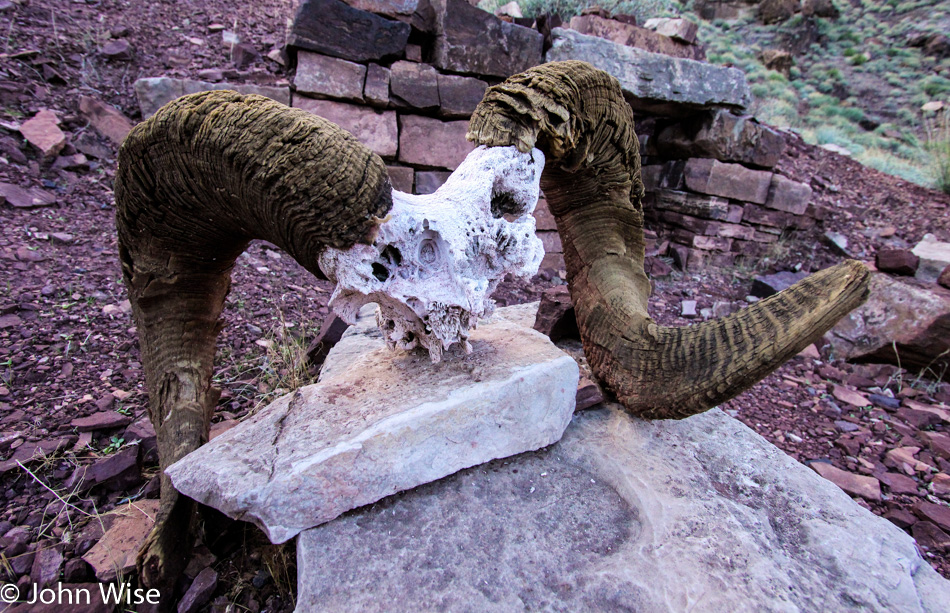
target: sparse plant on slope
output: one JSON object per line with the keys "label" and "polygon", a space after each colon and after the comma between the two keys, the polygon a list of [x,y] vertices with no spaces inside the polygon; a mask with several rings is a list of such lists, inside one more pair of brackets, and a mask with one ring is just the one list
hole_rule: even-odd
{"label": "sparse plant on slope", "polygon": [[925,136],[925,147],[930,156],[930,160],[933,167],[938,188],[950,195],[950,113],[947,105],[941,102],[927,103],[922,107]]}

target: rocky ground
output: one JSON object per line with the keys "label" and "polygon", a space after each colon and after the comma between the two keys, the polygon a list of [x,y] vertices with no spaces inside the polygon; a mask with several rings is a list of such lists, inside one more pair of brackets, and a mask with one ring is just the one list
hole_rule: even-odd
{"label": "rocky ground", "polygon": [[[85,3],[66,0],[0,1],[0,182],[6,202],[0,204],[0,447],[0,573],[22,586],[49,582],[86,583],[115,577],[116,569],[97,563],[96,548],[114,550],[143,530],[157,494],[154,444],[145,413],[144,385],[134,331],[117,260],[112,191],[116,146],[84,97],[118,108],[132,123],[141,119],[131,87],[136,78],[165,75],[269,84],[285,83],[286,75],[273,50],[283,39],[290,3],[272,0],[243,5],[225,1],[129,3],[108,0]],[[723,408],[800,461],[810,463],[866,506],[914,534],[926,558],[945,576],[950,577],[950,447],[942,436],[950,426],[950,386],[891,366],[844,364],[815,351],[797,358]],[[695,275],[675,272],[657,280],[652,309],[658,321],[685,325],[703,317],[703,311],[744,305],[755,274],[795,267],[813,271],[842,258],[819,239],[828,230],[845,235],[851,255],[870,260],[880,246],[911,246],[928,231],[950,240],[950,198],[865,168],[844,157],[805,145],[790,135],[791,144],[778,170],[815,188],[816,200],[830,211],[819,228],[783,241],[781,249],[750,266]],[[215,380],[225,390],[213,422],[217,433],[278,395],[310,380],[304,351],[327,314],[330,285],[315,280],[286,255],[258,242],[239,258],[225,314],[228,323],[220,338]],[[293,609],[293,548],[270,546],[253,527],[226,524],[205,535],[181,584],[188,610],[224,611],[231,602],[251,611]],[[546,271],[529,283],[505,283],[498,298],[503,305],[535,300],[545,288],[564,283],[557,271]],[[18,128],[44,110],[55,114],[27,143]],[[697,317],[681,317],[684,301],[696,300]]]}

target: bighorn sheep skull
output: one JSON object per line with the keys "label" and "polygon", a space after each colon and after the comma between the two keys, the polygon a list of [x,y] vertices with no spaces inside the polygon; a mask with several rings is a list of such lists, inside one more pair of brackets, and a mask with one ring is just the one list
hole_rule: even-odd
{"label": "bighorn sheep skull", "polygon": [[390,348],[411,349],[420,346],[427,350],[433,362],[439,362],[443,351],[458,342],[468,352],[468,330],[476,326],[478,319],[490,315],[494,305],[490,297],[506,274],[524,277],[536,274],[543,256],[543,246],[535,234],[535,221],[532,213],[538,201],[540,177],[544,166],[544,156],[537,148],[523,154],[514,147],[481,147],[471,152],[441,188],[431,195],[411,195],[393,190],[393,206],[372,245],[358,244],[347,250],[328,248],[320,257],[320,267],[337,285],[329,303],[343,320],[353,324],[361,306],[369,302],[378,303],[377,320]]}

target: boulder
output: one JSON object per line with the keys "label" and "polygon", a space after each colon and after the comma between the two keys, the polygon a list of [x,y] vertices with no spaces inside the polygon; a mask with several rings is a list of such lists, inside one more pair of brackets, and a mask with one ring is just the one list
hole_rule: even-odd
{"label": "boulder", "polygon": [[794,62],[792,54],[788,51],[777,49],[765,49],[759,53],[758,58],[767,69],[776,71],[789,78],[791,68]]}
{"label": "boulder", "polygon": [[274,543],[283,542],[304,530],[331,520],[349,510],[451,474],[477,464],[549,445],[559,439],[573,412],[580,369],[575,361],[530,327],[504,321],[484,322],[470,335],[471,355],[456,347],[437,365],[423,352],[389,351],[375,326],[375,305],[361,311],[362,323],[331,350],[317,384],[303,387],[275,402],[165,470],[178,491],[233,518],[256,523]]}
{"label": "boulder", "polygon": [[435,40],[433,50],[433,64],[439,69],[452,72],[492,76],[505,78],[542,63],[542,48],[543,36],[537,31],[507,22],[462,0],[431,0],[430,4],[434,12]]}
{"label": "boulder", "polygon": [[832,19],[836,19],[840,16],[840,12],[832,0],[802,0],[801,5],[801,11],[802,15],[807,17],[812,16]]}
{"label": "boulder", "polygon": [[363,101],[363,88],[367,71],[366,66],[337,58],[301,50],[298,54],[298,61],[294,84],[298,94],[356,101]]}
{"label": "boulder", "polygon": [[181,96],[204,91],[219,90],[232,90],[245,95],[252,94],[265,96],[286,105],[290,105],[290,91],[288,87],[262,86],[252,84],[214,83],[200,81],[177,79],[166,77],[138,79],[133,86],[139,103],[143,118],[148,118],[164,105]]}
{"label": "boulder", "polygon": [[398,61],[391,66],[391,73],[390,88],[394,103],[400,106],[421,109],[432,109],[440,106],[439,76],[436,70],[431,66],[414,62]]}
{"label": "boulder", "polygon": [[[674,57],[701,61],[705,59],[705,54],[702,47],[696,46],[673,39],[668,36],[650,29],[633,25],[591,14],[572,17],[569,24],[570,28],[582,34],[596,36],[620,45],[639,48],[648,51]],[[693,26],[695,36],[695,24],[689,24]]]}
{"label": "boulder", "polygon": [[698,30],[698,25],[685,19],[673,18],[653,18],[647,20],[643,26],[646,29],[652,30],[660,34],[686,44],[695,44]]}
{"label": "boulder", "polygon": [[685,186],[692,191],[751,203],[762,204],[766,203],[772,183],[772,173],[767,171],[753,170],[738,164],[725,164],[713,159],[692,159],[687,162],[684,172]]}
{"label": "boulder", "polygon": [[913,254],[920,258],[919,266],[915,275],[917,279],[929,283],[936,283],[945,267],[950,266],[950,242],[940,242],[933,234],[926,234],[918,244],[912,250]]}
{"label": "boulder", "polygon": [[370,12],[349,6],[340,0],[304,0],[300,5],[287,40],[287,46],[305,49],[356,62],[374,61],[386,58],[399,56],[404,52],[411,29],[407,23],[390,20]]}
{"label": "boulder", "polygon": [[416,611],[421,610],[474,610],[679,611],[698,606],[703,611],[939,611],[950,598],[950,585],[919,554],[911,537],[892,524],[862,508],[837,487],[788,456],[737,421],[716,409],[684,420],[643,421],[628,415],[617,404],[576,413],[562,440],[550,448],[476,467],[354,512],[302,534],[298,540],[298,610]]}
{"label": "boulder", "polygon": [[785,139],[780,133],[760,123],[750,116],[740,116],[724,110],[719,110],[707,113],[701,113],[663,128],[658,132],[654,141],[657,153],[664,158],[710,158],[725,162],[736,162],[761,168],[772,168],[777,164],[785,148]]}
{"label": "boulder", "polygon": [[545,55],[546,61],[576,60],[585,61],[617,78],[635,111],[684,113],[686,109],[710,109],[720,107],[742,109],[751,103],[752,97],[744,73],[740,70],[680,58],[676,58],[614,43],[598,37],[584,35],[572,30],[556,28],[552,30],[552,46]]}
{"label": "boulder", "polygon": [[327,100],[317,100],[297,96],[294,100],[294,106],[307,111],[331,121],[352,134],[361,142],[383,158],[395,158],[398,148],[398,134],[396,111],[378,111],[368,107]]}
{"label": "boulder", "polygon": [[762,0],[758,7],[758,17],[761,22],[766,25],[779,23],[789,20],[801,7],[800,0]]}
{"label": "boulder", "polygon": [[867,302],[842,319],[828,335],[836,356],[848,360],[894,363],[913,372],[930,368],[930,375],[950,374],[950,291],[935,285],[928,286],[914,280],[894,277],[881,273],[873,273],[870,284],[870,294]]}
{"label": "boulder", "polygon": [[442,121],[438,119],[413,115],[400,115],[399,120],[399,161],[408,164],[454,170],[475,147],[471,142],[467,141],[465,137],[468,127],[468,121]]}
{"label": "boulder", "polygon": [[875,265],[877,269],[881,271],[903,276],[914,276],[919,266],[920,258],[911,251],[904,249],[893,249],[885,248],[880,250],[876,253],[875,260]]}

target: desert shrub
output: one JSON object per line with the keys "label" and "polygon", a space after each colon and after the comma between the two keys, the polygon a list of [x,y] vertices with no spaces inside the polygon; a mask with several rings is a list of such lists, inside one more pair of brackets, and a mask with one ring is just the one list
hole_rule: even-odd
{"label": "desert shrub", "polygon": [[950,94],[950,80],[940,76],[934,75],[929,75],[922,80],[921,87],[924,93],[931,98],[938,98],[948,94]]}
{"label": "desert shrub", "polygon": [[925,137],[925,148],[930,157],[930,162],[935,179],[936,186],[946,193],[950,194],[950,110],[946,107],[933,112],[924,112],[923,122]]}
{"label": "desert shrub", "polygon": [[[591,6],[599,6],[615,14],[630,14],[636,16],[639,24],[652,17],[671,16],[676,16],[680,13],[679,5],[671,0],[521,0],[519,3],[525,16],[533,17],[542,14],[559,14],[563,19],[580,14],[582,10]],[[484,8],[488,9],[488,3],[493,0],[484,0]],[[498,2],[499,7],[506,2]]]}

